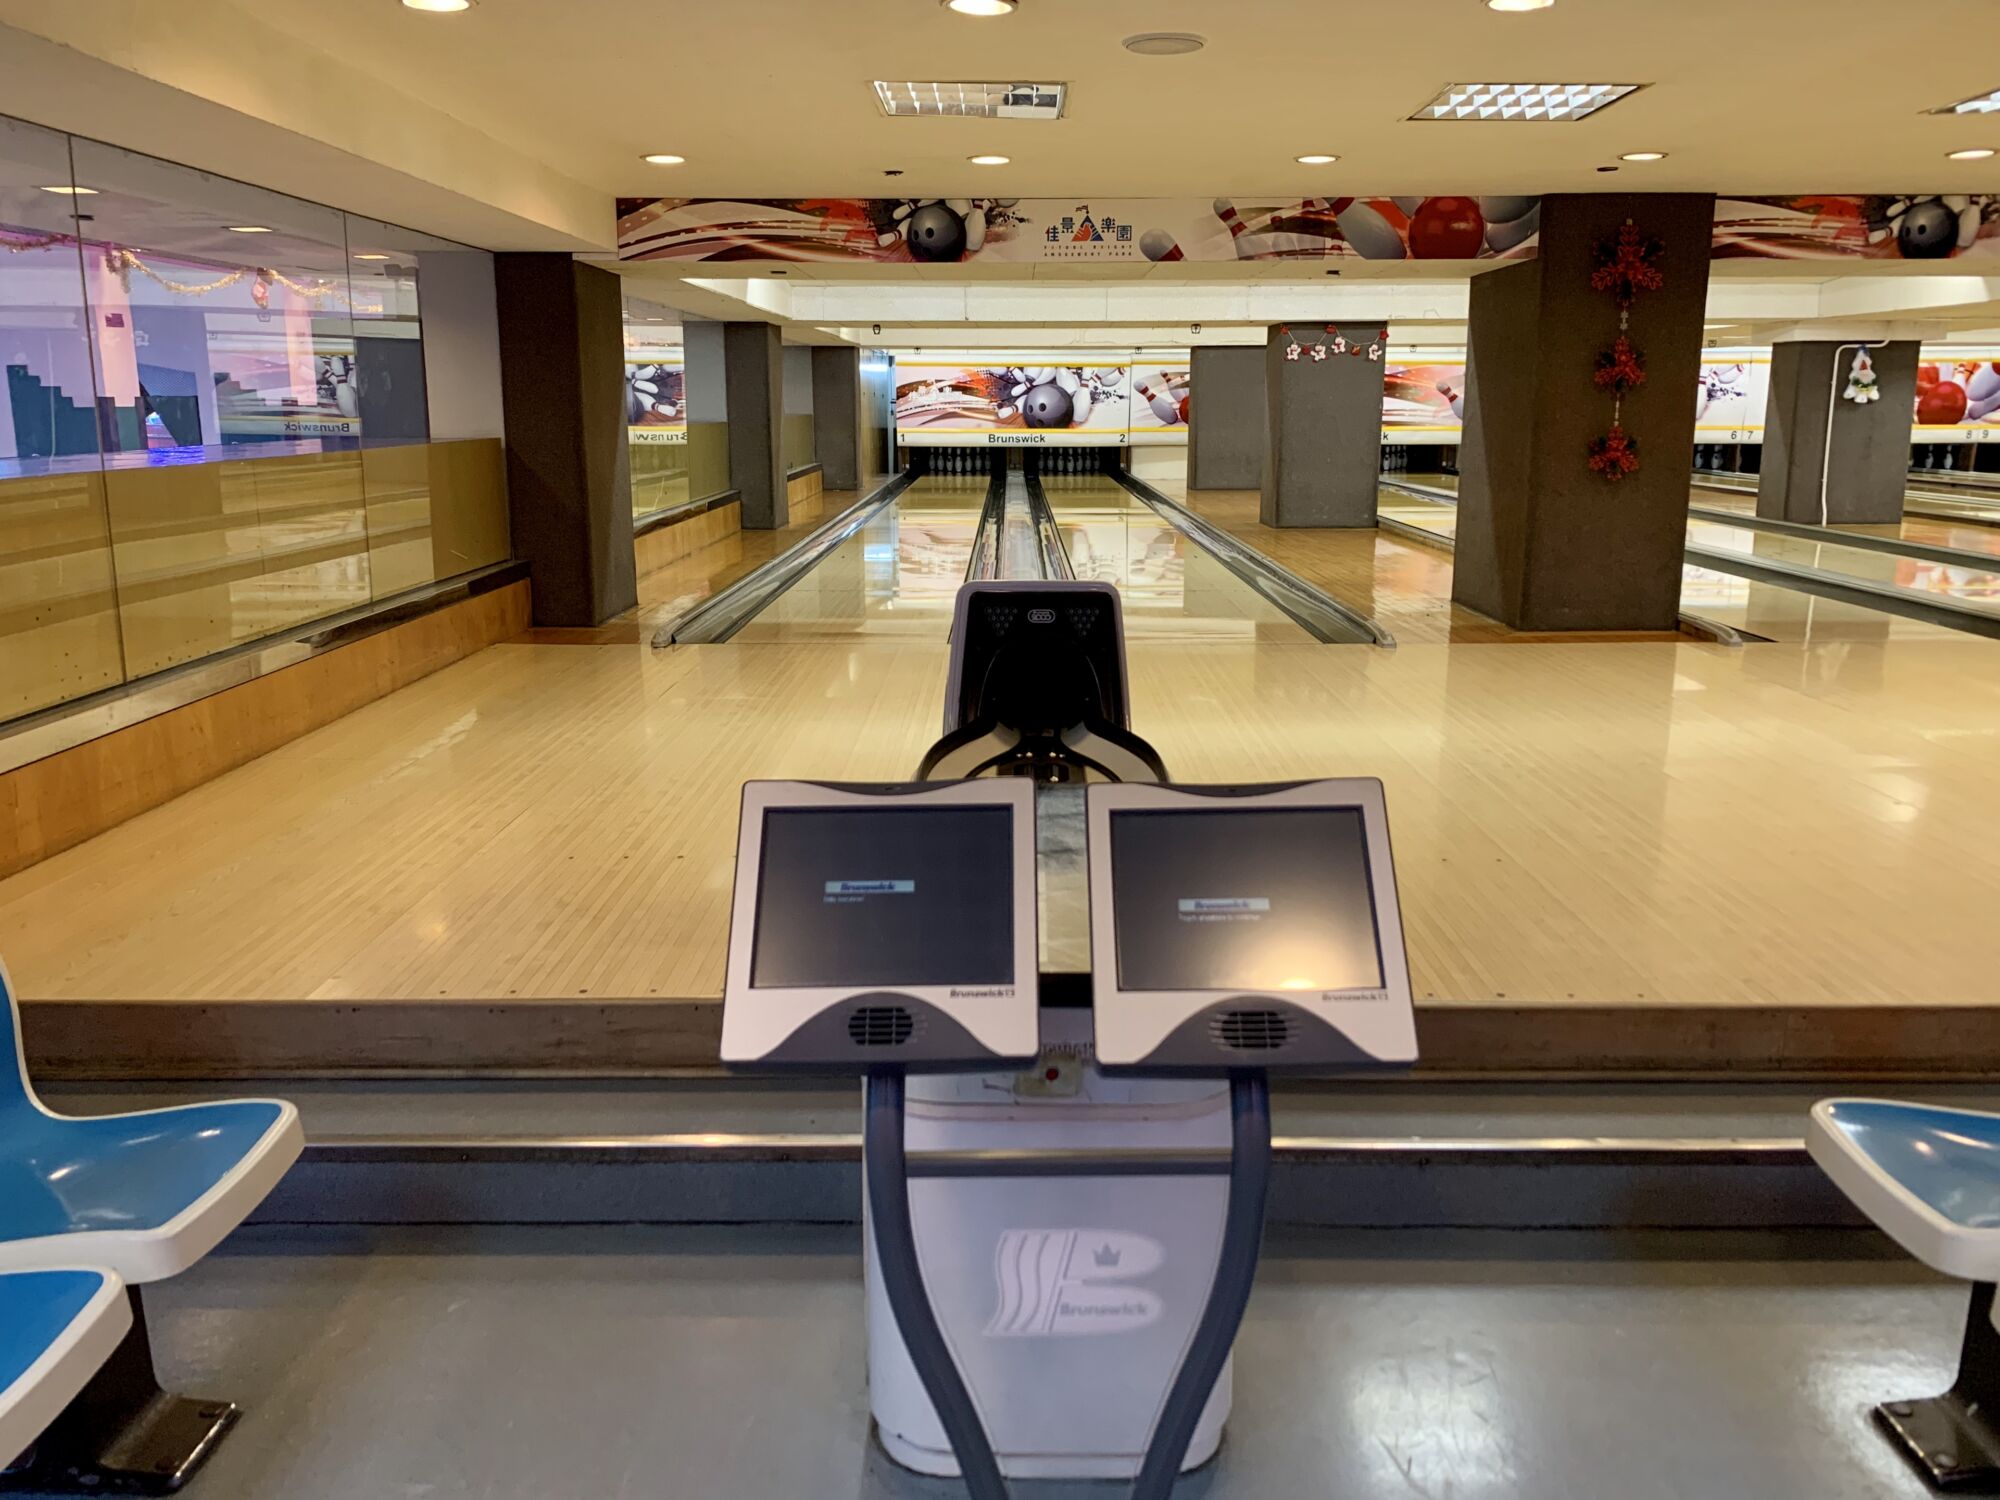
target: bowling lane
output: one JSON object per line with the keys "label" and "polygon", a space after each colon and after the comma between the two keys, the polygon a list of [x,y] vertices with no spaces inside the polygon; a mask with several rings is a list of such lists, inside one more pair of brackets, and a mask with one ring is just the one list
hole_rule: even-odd
{"label": "bowling lane", "polygon": [[[1879,537],[1984,554],[2000,560],[2000,528],[1973,518],[1959,519],[1958,508],[1935,502],[1913,489],[1906,496],[1907,501],[1922,499],[1927,509],[1952,510],[1950,515],[1906,513],[1901,523],[1872,525],[1839,524],[1828,527],[1829,532]],[[1691,489],[1691,505],[1754,517],[1756,501],[1755,490],[1696,485]],[[1977,511],[1977,501],[1967,511]],[[1988,505],[1987,511],[1999,509]]]}
{"label": "bowling lane", "polygon": [[[1706,567],[1684,564],[1679,605],[1681,612],[1774,641],[1793,643],[1852,643],[1948,637],[1957,633],[1947,628]],[[1377,506],[1381,515],[1449,539],[1455,538],[1457,506],[1445,500],[1427,500],[1384,487]],[[1419,482],[1434,486],[1439,477],[1456,482],[1455,476],[1424,475]],[[1717,529],[1743,535],[1756,535],[1723,526]],[[1883,557],[1884,562],[1901,563],[1907,560]]]}
{"label": "bowling lane", "polygon": [[956,593],[965,575],[989,482],[986,475],[932,475],[921,479],[751,619],[730,639],[744,644],[782,644],[856,638],[907,640],[914,637],[943,640],[948,632]]}
{"label": "bowling lane", "polygon": [[1315,637],[1245,584],[1219,560],[1106,475],[1051,475],[1040,480],[1077,579],[1111,582],[1120,590],[1128,636],[1312,644]]}
{"label": "bowling lane", "polygon": [[1842,545],[1838,543],[1754,531],[1745,527],[1691,518],[1688,527],[1689,545],[1751,559],[1809,568],[1844,579],[1852,579],[1926,595],[1960,609],[2000,617],[2000,563],[1995,569],[1954,565]]}

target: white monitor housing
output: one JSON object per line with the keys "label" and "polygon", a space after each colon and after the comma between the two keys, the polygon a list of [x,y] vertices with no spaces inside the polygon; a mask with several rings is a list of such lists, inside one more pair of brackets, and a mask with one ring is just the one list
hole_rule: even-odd
{"label": "white monitor housing", "polygon": [[752,781],[744,785],[726,982],[721,1053],[723,1062],[852,1072],[907,1063],[933,1070],[1033,1058],[1039,1047],[1034,784],[1024,778],[861,786]]}
{"label": "white monitor housing", "polygon": [[1417,1056],[1413,1009],[1382,787],[1378,780],[1355,778],[1270,786],[1092,785],[1086,789],[1096,1056],[1101,1066],[1213,1072],[1236,1068],[1323,1070],[1413,1063]]}

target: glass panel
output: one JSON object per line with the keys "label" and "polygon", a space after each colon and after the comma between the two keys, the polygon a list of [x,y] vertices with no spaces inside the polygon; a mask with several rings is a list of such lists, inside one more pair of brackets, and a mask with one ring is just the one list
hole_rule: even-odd
{"label": "glass panel", "polygon": [[702,499],[732,488],[726,391],[726,371],[722,323],[684,316],[683,335],[689,488],[692,499]]}
{"label": "glass panel", "polygon": [[632,504],[635,520],[684,505],[692,498],[683,334],[679,316],[667,308],[628,296],[623,306],[626,410]]}
{"label": "glass panel", "polygon": [[[370,601],[371,588],[360,448],[365,378],[357,347],[345,225],[338,211],[79,139],[73,148],[78,185],[92,190],[84,256],[128,670],[136,676]],[[396,322],[378,287],[369,287],[374,318]]]}
{"label": "glass panel", "polygon": [[813,407],[811,348],[803,346],[790,346],[783,349],[783,380],[784,412],[782,424],[782,457],[785,468],[790,471],[808,466],[816,461],[816,438]]}
{"label": "glass panel", "polygon": [[101,467],[80,251],[73,214],[95,200],[74,197],[68,140],[58,133],[0,118],[0,363],[4,363],[5,391],[0,393],[0,719],[11,718],[115,684],[123,677],[110,532]]}
{"label": "glass panel", "polygon": [[421,261],[427,254],[459,249],[448,242],[348,214],[346,228],[353,317],[357,403],[361,426],[362,468],[371,595],[378,600],[438,578],[433,551],[432,513],[434,502],[426,440],[429,435],[427,387],[419,298]]}

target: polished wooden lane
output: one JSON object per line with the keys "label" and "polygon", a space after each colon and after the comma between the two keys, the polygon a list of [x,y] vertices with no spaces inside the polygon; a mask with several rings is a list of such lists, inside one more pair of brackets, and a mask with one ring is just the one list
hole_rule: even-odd
{"label": "polished wooden lane", "polygon": [[[1992,525],[1906,514],[1901,522],[1885,524],[1838,524],[1826,528],[1831,532],[1880,537],[1985,554],[2000,560],[2000,529]],[[1697,483],[1690,489],[1690,506],[1754,516],[1757,496],[1754,491],[1707,487]]]}
{"label": "polished wooden lane", "polygon": [[[852,491],[816,491],[790,504],[788,524],[778,529],[744,530],[739,526],[640,575],[638,582],[638,608],[629,618],[650,628],[681,616],[800,541],[828,519],[855,503],[858,496]],[[707,518],[701,517],[679,524],[700,528],[703,536],[709,535]]]}
{"label": "polished wooden lane", "polygon": [[[1991,1004],[2000,990],[1979,934],[2000,902],[2000,644],[1964,638],[1867,647],[1717,649],[1690,643],[1590,643],[1496,653],[1409,645],[1396,652],[1262,644],[1136,642],[1132,650],[1135,719],[1183,780],[1377,774],[1389,785],[1417,991],[1428,1003],[1734,1007]],[[0,885],[0,948],[30,998],[379,1001],[714,997],[720,986],[738,782],[752,776],[891,778],[907,774],[934,730],[947,653],[938,641],[675,648],[497,645]]]}
{"label": "polished wooden lane", "polygon": [[[1699,565],[1683,565],[1680,607],[1686,613],[1769,641],[1801,645],[1944,638],[1956,633],[1950,627],[1916,620]],[[1385,486],[1379,502],[1380,515],[1449,540],[1455,536],[1458,512],[1450,501],[1430,500]],[[1429,485],[1440,476],[1424,475],[1420,480]],[[1278,539],[1290,538],[1291,532],[1279,532]]]}
{"label": "polished wooden lane", "polygon": [[1250,547],[1271,558],[1352,609],[1379,622],[1401,643],[1481,643],[1511,639],[1515,634],[1496,621],[1451,602],[1451,561],[1449,552],[1373,529],[1272,528],[1259,520],[1260,497],[1256,491],[1191,490],[1175,479],[1152,481],[1160,489]]}

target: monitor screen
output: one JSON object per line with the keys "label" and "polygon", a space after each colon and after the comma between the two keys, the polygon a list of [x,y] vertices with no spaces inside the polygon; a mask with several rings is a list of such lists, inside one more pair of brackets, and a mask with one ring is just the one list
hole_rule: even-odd
{"label": "monitor screen", "polygon": [[1354,808],[1224,808],[1113,811],[1109,827],[1118,977],[1121,990],[1321,991],[1378,988],[1384,983],[1362,812]]}
{"label": "monitor screen", "polygon": [[886,806],[770,809],[764,815],[750,983],[759,988],[1012,985],[1014,934],[1013,812],[1006,807]]}

